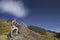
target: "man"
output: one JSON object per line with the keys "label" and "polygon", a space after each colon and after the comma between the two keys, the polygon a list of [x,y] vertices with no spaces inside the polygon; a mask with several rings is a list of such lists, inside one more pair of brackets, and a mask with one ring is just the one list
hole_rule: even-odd
{"label": "man", "polygon": [[12,38],[12,34],[15,29],[16,29],[16,34],[18,34],[18,27],[14,26],[16,25],[16,18],[14,18],[11,22],[11,36]]}

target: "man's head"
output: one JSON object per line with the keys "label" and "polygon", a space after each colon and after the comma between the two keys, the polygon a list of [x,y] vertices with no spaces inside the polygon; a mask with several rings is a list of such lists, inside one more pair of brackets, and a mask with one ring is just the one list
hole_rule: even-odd
{"label": "man's head", "polygon": [[16,21],[16,18],[12,19],[15,21]]}

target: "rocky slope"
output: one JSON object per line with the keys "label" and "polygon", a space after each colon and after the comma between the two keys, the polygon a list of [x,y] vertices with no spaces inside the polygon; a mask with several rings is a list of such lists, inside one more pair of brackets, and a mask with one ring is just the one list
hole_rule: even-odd
{"label": "rocky slope", "polygon": [[20,33],[16,35],[15,34],[14,32],[13,35],[12,39],[10,37],[9,38],[10,28],[10,20],[7,20],[0,18],[0,40],[10,40],[14,39],[12,40],[60,40],[60,35],[59,37],[60,33],[55,33],[54,31],[50,31],[43,29],[45,28],[40,28],[36,26],[32,26],[28,27],[25,23],[21,22],[19,25],[19,31]]}
{"label": "rocky slope", "polygon": [[20,29],[19,27],[20,30],[19,31],[20,33],[16,35],[14,33],[12,39],[10,37],[9,40],[13,40],[11,39],[15,40],[39,40],[41,39],[37,38],[33,31],[28,29],[26,23],[25,25],[22,21],[22,23],[20,23]]}

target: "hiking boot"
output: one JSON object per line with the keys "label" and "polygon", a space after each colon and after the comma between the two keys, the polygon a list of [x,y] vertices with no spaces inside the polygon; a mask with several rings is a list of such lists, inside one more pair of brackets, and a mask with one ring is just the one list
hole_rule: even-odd
{"label": "hiking boot", "polygon": [[13,36],[14,35],[11,35],[11,39]]}

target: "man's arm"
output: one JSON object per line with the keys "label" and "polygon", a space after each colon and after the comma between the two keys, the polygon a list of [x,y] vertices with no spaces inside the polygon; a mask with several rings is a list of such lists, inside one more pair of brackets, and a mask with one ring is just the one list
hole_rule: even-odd
{"label": "man's arm", "polygon": [[13,20],[11,24],[13,25],[13,21],[14,22]]}
{"label": "man's arm", "polygon": [[14,20],[13,22],[12,20],[11,25],[11,30],[13,26],[13,24]]}

